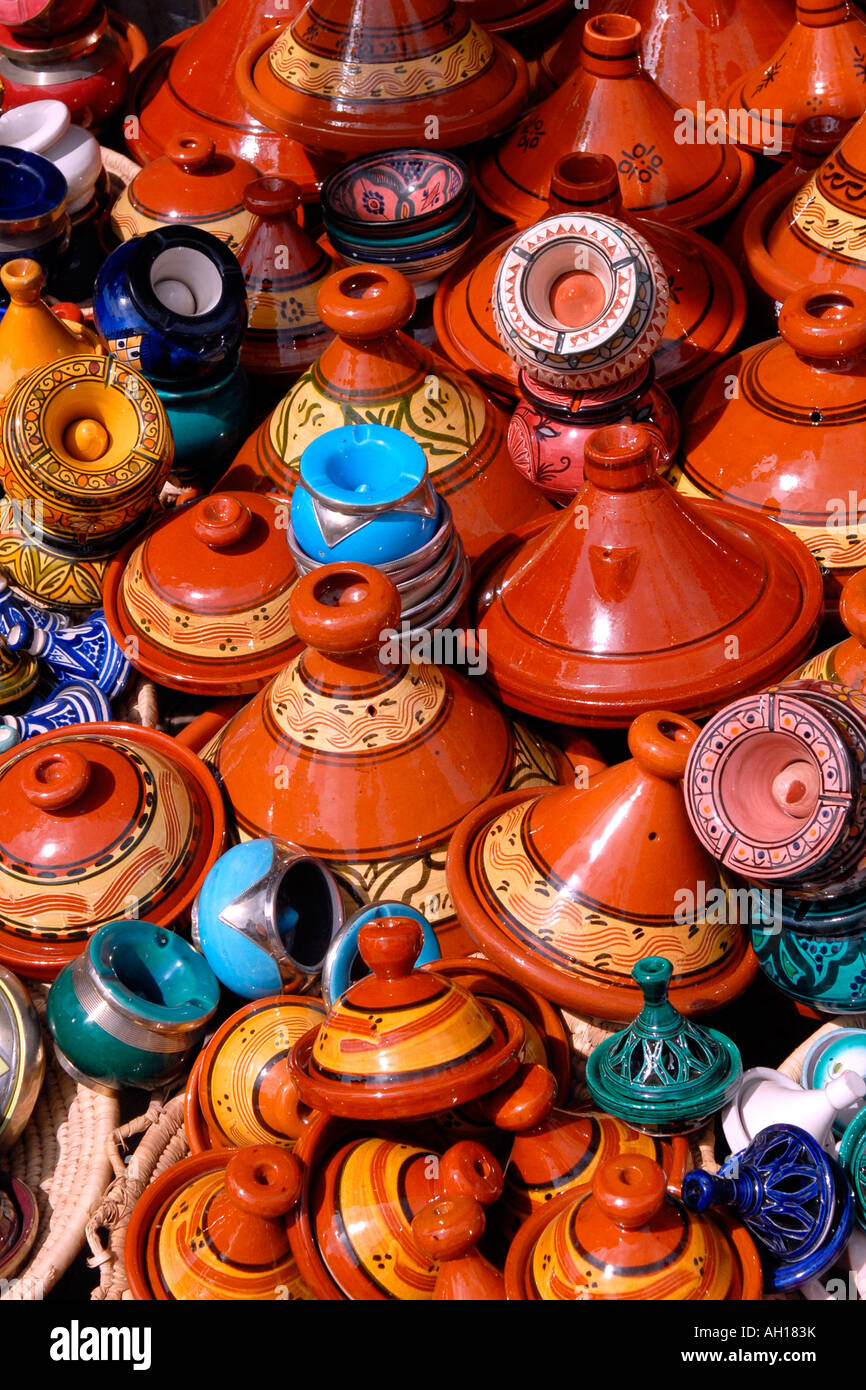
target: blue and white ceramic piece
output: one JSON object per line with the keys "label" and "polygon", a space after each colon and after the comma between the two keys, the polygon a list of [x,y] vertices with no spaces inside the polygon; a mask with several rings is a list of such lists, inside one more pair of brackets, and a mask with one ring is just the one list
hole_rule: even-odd
{"label": "blue and white ceramic piece", "polygon": [[858,1108],[866,1096],[866,1081],[855,1071],[842,1070],[819,1087],[804,1087],[783,1073],[772,1069],[759,1067],[744,1072],[736,1095],[722,1113],[722,1127],[725,1138],[732,1153],[744,1149],[761,1130],[774,1123],[793,1124],[806,1131],[829,1152],[835,1153],[834,1124],[840,1116]]}
{"label": "blue and white ceramic piece", "polygon": [[[834,1027],[816,1039],[803,1061],[802,1074],[802,1085],[809,1087],[822,1087],[845,1071],[852,1070],[866,1080],[866,1030],[858,1028],[838,1028]],[[839,1139],[862,1107],[859,1103],[841,1111],[834,1122],[834,1131]]]}
{"label": "blue and white ceramic piece", "polygon": [[161,228],[122,244],[108,256],[97,277],[93,303],[96,328],[109,353],[144,374],[155,385],[178,391],[183,385],[216,380],[236,368],[247,323],[246,286],[239,262],[220,240],[197,227],[182,225]]}
{"label": "blue and white ceramic piece", "polygon": [[853,901],[838,901],[826,904],[798,903],[784,894],[780,925],[769,931],[757,926],[751,928],[751,941],[762,970],[777,988],[798,1002],[829,1014],[852,1014],[866,1012],[866,900],[860,895]]}
{"label": "blue and white ceramic piece", "polygon": [[353,425],[333,429],[313,439],[301,456],[298,481],[292,496],[291,520],[295,541],[308,556],[322,563],[350,561],[376,565],[401,560],[429,542],[437,531],[438,501],[429,481],[426,455],[417,442],[397,429],[375,425]]}
{"label": "blue and white ceramic piece", "polygon": [[[33,706],[21,716],[7,714],[0,717],[0,727],[14,732],[19,742],[43,733],[51,732],[83,723],[110,721],[113,717],[108,699],[95,684],[82,680],[72,680],[59,683],[49,699]],[[0,751],[7,751],[3,746]]]}
{"label": "blue and white ceramic piece", "polygon": [[746,1149],[730,1157],[715,1176],[703,1170],[687,1173],[682,1183],[682,1199],[687,1208],[700,1213],[715,1205],[729,1208],[743,1221],[758,1244],[762,1258],[765,1292],[783,1292],[820,1276],[835,1264],[845,1249],[853,1227],[854,1201],[843,1169],[811,1135],[793,1125],[777,1124],[764,1128]]}
{"label": "blue and white ceramic piece", "polygon": [[321,978],[322,997],[328,1010],[335,1005],[350,986],[369,972],[360,954],[358,940],[360,930],[367,922],[389,918],[411,918],[422,928],[423,947],[415,962],[416,968],[441,959],[441,952],[435,931],[424,915],[411,906],[399,901],[385,901],[359,909],[351,916],[333,938],[326,955]]}
{"label": "blue and white ceramic piece", "polygon": [[[20,257],[36,259],[46,272],[50,283],[52,267],[69,245],[70,221],[67,210],[67,182],[59,169],[42,155],[0,144],[0,265]],[[8,304],[8,294],[0,285],[0,306]]]}
{"label": "blue and white ceramic piece", "polygon": [[222,983],[242,998],[259,999],[288,989],[298,991],[318,982],[330,941],[342,925],[344,914],[337,882],[321,862],[297,848],[275,839],[261,838],[238,844],[222,855],[206,877],[192,909],[193,939]]}
{"label": "blue and white ceramic piece", "polygon": [[7,645],[11,651],[25,650],[45,663],[63,681],[78,679],[94,684],[110,699],[116,698],[126,689],[132,669],[126,657],[109,630],[103,610],[99,609],[84,623],[63,629],[49,629],[33,626],[26,620],[13,625],[6,633]]}

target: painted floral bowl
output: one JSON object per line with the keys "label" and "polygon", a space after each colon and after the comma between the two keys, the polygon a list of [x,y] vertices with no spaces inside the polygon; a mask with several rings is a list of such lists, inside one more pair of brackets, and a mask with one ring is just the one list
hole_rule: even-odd
{"label": "painted floral bowl", "polygon": [[346,233],[390,237],[398,225],[405,234],[428,231],[453,217],[458,210],[474,200],[469,171],[465,163],[454,155],[434,150],[411,149],[375,154],[352,161],[329,178],[323,188],[322,197],[326,218],[338,231],[342,227]]}
{"label": "painted floral bowl", "polygon": [[822,911],[812,904],[801,918],[783,909],[780,930],[776,924],[772,929],[752,927],[752,944],[762,971],[784,994],[823,1013],[856,1014],[866,1010],[866,904],[861,895],[858,900],[829,905]]}
{"label": "painted floral bowl", "polygon": [[443,245],[464,232],[467,227],[474,227],[477,220],[477,211],[473,200],[461,206],[456,214],[432,227],[409,231],[394,223],[389,234],[353,231],[348,230],[325,215],[325,225],[333,243],[353,248],[357,253],[368,252],[373,259],[386,254],[409,254],[416,249],[432,249]]}

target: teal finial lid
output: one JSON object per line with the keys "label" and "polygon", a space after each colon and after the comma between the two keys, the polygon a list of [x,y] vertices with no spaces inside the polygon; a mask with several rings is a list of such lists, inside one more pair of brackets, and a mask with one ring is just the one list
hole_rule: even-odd
{"label": "teal finial lid", "polygon": [[847,1177],[853,1193],[855,1206],[855,1218],[861,1229],[866,1229],[866,1108],[860,1110],[846,1128],[839,1146],[838,1157]]}
{"label": "teal finial lid", "polygon": [[738,1087],[742,1072],[741,1056],[735,1044],[721,1032],[688,1021],[667,998],[673,967],[665,957],[648,957],[636,964],[631,974],[644,995],[644,1006],[632,1024],[595,1048],[587,1060],[586,1081],[593,1101],[603,1109],[648,1134],[681,1134],[697,1128],[731,1099]]}

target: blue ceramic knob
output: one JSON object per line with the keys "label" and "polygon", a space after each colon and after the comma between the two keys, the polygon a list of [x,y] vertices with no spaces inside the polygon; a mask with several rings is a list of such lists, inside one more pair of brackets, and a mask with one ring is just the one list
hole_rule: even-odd
{"label": "blue ceramic knob", "polygon": [[132,1086],[147,1090],[161,1087],[183,1072],[194,1060],[219,1001],[219,984],[207,963],[193,947],[169,930],[143,921],[118,921],[105,924],[90,939],[83,954],[63,969],[52,984],[47,1001],[47,1019],[60,1063],[73,1078],[97,1090],[110,1091]]}
{"label": "blue ceramic knob", "polygon": [[199,228],[181,225],[161,228],[122,244],[108,256],[97,277],[93,303],[96,328],[110,354],[141,372],[156,385],[164,384],[177,391],[183,383],[210,381],[235,369],[247,323],[246,286],[239,262],[221,241]]}
{"label": "blue ceramic knob", "polygon": [[329,944],[343,922],[343,907],[336,880],[323,864],[296,847],[274,839],[264,838],[240,843],[222,855],[206,877],[193,907],[193,939],[222,983],[242,998],[257,999],[285,991],[307,988],[319,979]]}
{"label": "blue ceramic knob", "polygon": [[331,430],[313,439],[301,456],[298,481],[291,500],[291,521],[296,542],[309,557],[324,563],[348,561],[377,565],[399,560],[417,551],[432,538],[437,528],[438,502],[429,481],[426,455],[417,442],[397,429],[375,425],[352,425]]}
{"label": "blue ceramic knob", "polygon": [[127,685],[131,670],[130,664],[109,630],[103,610],[99,609],[84,623],[64,629],[46,629],[34,626],[25,618],[10,627],[5,641],[11,651],[24,650],[42,660],[60,678],[66,680],[77,678],[94,684],[110,699],[118,698]]}
{"label": "blue ceramic knob", "polygon": [[38,608],[14,592],[4,575],[0,575],[0,632],[5,638],[15,625],[28,622],[32,627],[50,630],[69,627],[70,619],[65,615],[49,609]]}
{"label": "blue ceramic knob", "polygon": [[423,938],[422,949],[415,962],[416,968],[441,959],[441,952],[435,930],[422,913],[402,902],[388,901],[361,908],[350,917],[333,939],[327,952],[322,972],[321,983],[322,997],[328,1010],[338,1002],[347,989],[370,971],[361,957],[358,942],[360,930],[367,922],[388,918],[413,919],[421,927]]}
{"label": "blue ceramic knob", "polygon": [[796,1126],[778,1124],[763,1128],[747,1148],[729,1158],[716,1175],[697,1170],[687,1174],[682,1183],[682,1200],[691,1211],[702,1212],[713,1206],[725,1206],[738,1214],[760,1247],[766,1291],[783,1292],[823,1274],[836,1263],[846,1246],[853,1227],[854,1205],[851,1191],[841,1167],[810,1134]]}
{"label": "blue ceramic knob", "polygon": [[[70,235],[70,222],[67,212],[67,182],[60,170],[50,161],[38,154],[8,146],[0,146],[0,265],[20,257],[36,258],[48,274],[67,247]],[[8,294],[0,285],[0,305],[8,305]]]}

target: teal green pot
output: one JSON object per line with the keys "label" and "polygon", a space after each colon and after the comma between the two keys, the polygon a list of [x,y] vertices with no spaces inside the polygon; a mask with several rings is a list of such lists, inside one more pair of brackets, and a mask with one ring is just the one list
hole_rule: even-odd
{"label": "teal green pot", "polygon": [[129,1086],[151,1091],[168,1083],[191,1066],[199,1050],[208,1023],[219,1003],[219,983],[204,958],[188,943],[165,928],[141,921],[119,921],[106,924],[92,936],[83,954],[63,969],[52,985],[47,999],[47,1020],[59,1062],[74,1079],[97,1090],[114,1091]]}
{"label": "teal green pot", "polygon": [[866,1010],[866,904],[861,894],[855,901],[841,903],[821,909],[815,904],[799,919],[791,912],[783,909],[779,931],[768,931],[754,928],[751,934],[753,947],[762,970],[775,986],[796,1001],[828,1014],[858,1014]]}
{"label": "teal green pot", "polygon": [[241,368],[237,368],[208,385],[191,384],[178,392],[170,390],[157,383],[152,383],[167,413],[174,439],[175,449],[173,473],[181,484],[210,487],[217,482],[233,460],[249,432],[249,400],[247,379]]}

